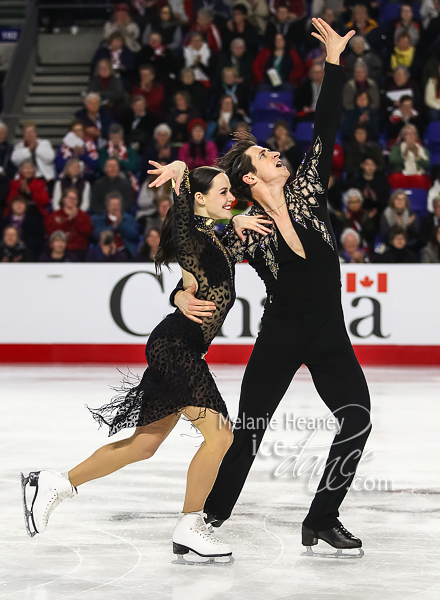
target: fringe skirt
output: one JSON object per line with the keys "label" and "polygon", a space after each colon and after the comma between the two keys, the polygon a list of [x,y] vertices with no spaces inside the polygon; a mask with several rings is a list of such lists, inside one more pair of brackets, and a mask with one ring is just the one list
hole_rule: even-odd
{"label": "fringe skirt", "polygon": [[173,414],[179,414],[182,409],[188,406],[200,407],[198,418],[203,417],[208,409],[218,413],[229,419],[228,411],[206,362],[203,357],[207,349],[200,326],[187,318],[178,311],[167,316],[153,331],[148,340],[145,351],[148,366],[141,379],[129,373],[123,380],[120,388],[114,388],[118,393],[109,404],[97,409],[89,409],[93,417],[99,424],[109,426],[109,437],[125,428],[144,426]]}

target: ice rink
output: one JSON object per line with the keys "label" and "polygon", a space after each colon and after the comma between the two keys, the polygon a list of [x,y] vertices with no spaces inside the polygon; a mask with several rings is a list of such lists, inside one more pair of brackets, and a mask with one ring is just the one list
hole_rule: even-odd
{"label": "ice rink", "polygon": [[[66,471],[108,441],[107,431],[99,429],[84,406],[99,407],[113,395],[108,385],[118,385],[119,375],[113,367],[39,367],[1,366],[0,371],[1,427],[0,596],[1,600],[61,600],[67,598],[122,600],[276,600],[440,600],[440,368],[365,368],[373,403],[373,429],[356,480],[341,509],[341,522],[364,542],[365,557],[357,561],[301,557],[300,528],[318,480],[311,467],[324,459],[336,430],[307,422],[309,429],[301,429],[301,418],[329,416],[305,368],[299,372],[277,412],[278,425],[268,431],[263,455],[258,456],[232,517],[217,533],[234,547],[235,564],[227,567],[173,565],[171,534],[183,501],[187,466],[201,441],[188,422],[181,421],[153,458],[81,487],[77,498],[64,502],[52,515],[47,534],[30,539],[24,532],[19,472],[47,468]],[[233,418],[236,414],[243,367],[213,366],[217,382]],[[144,365],[131,367],[134,372],[142,373]]]}

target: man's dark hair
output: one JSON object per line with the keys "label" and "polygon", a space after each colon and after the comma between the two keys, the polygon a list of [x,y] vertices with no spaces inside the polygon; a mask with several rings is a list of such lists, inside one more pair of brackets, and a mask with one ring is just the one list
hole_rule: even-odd
{"label": "man's dark hair", "polygon": [[255,137],[249,133],[245,132],[236,132],[233,138],[236,142],[232,148],[222,157],[217,160],[216,165],[226,173],[229,178],[231,185],[231,193],[238,199],[243,199],[253,201],[253,199],[250,186],[243,181],[243,176],[250,172],[255,174],[256,170],[251,159],[245,152],[251,147],[256,145],[257,141]]}
{"label": "man's dark hair", "polygon": [[248,14],[248,9],[246,5],[242,3],[237,3],[232,7],[232,11],[236,11],[240,12],[244,15],[247,16]]}

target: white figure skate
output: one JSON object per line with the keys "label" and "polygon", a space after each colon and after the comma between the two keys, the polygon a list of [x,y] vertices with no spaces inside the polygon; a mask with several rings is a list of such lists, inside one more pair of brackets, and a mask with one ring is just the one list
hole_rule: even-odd
{"label": "white figure skate", "polygon": [[[28,535],[32,537],[39,533],[44,533],[47,527],[49,518],[54,509],[64,500],[68,498],[73,498],[77,493],[76,489],[69,481],[67,474],[63,474],[50,470],[41,470],[43,471],[30,472],[26,478],[21,472],[21,478],[25,524]],[[29,487],[36,487],[35,492],[30,509],[29,509],[26,497],[26,488],[29,483]]]}
{"label": "white figure skate", "polygon": [[[210,532],[205,524],[203,511],[189,513],[181,513],[179,520],[173,532],[173,553],[179,557],[173,564],[206,565],[228,565],[233,564],[234,560],[232,556],[232,551],[229,545],[221,541]],[[182,557],[191,551],[203,560],[187,560]]]}

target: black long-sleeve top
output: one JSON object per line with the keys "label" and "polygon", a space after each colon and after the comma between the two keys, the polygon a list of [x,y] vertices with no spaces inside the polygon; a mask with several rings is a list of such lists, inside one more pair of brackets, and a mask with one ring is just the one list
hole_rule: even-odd
{"label": "black long-sleeve top", "polygon": [[[344,80],[344,68],[326,62],[325,74],[315,113],[314,134],[311,147],[300,166],[294,181],[284,186],[284,191],[293,226],[304,248],[306,259],[293,252],[285,241],[274,221],[270,235],[263,235],[251,230],[244,231],[245,243],[235,234],[232,219],[220,241],[238,263],[246,258],[265,284],[268,297],[264,312],[282,316],[294,315],[304,308],[318,308],[340,294],[340,265],[337,248],[327,208],[327,192],[332,162],[334,144],[341,117],[342,91]],[[249,215],[262,215],[271,218],[255,200]],[[170,297],[172,305],[176,291],[183,288],[180,282]]]}
{"label": "black long-sleeve top", "polygon": [[[249,230],[245,233],[246,243],[242,242],[235,233],[233,225],[229,224],[221,242],[234,253],[237,261],[247,259],[265,284],[268,297],[265,310],[274,314],[294,314],[299,308],[320,306],[328,301],[330,295],[340,294],[340,266],[336,244],[327,208],[327,191],[331,168],[334,143],[341,117],[342,91],[344,80],[344,69],[340,66],[326,63],[324,79],[316,108],[312,146],[301,164],[294,181],[283,188],[293,226],[304,248],[306,259],[293,252],[285,241],[274,222],[271,233],[265,236]],[[256,201],[248,214],[268,216]]]}

